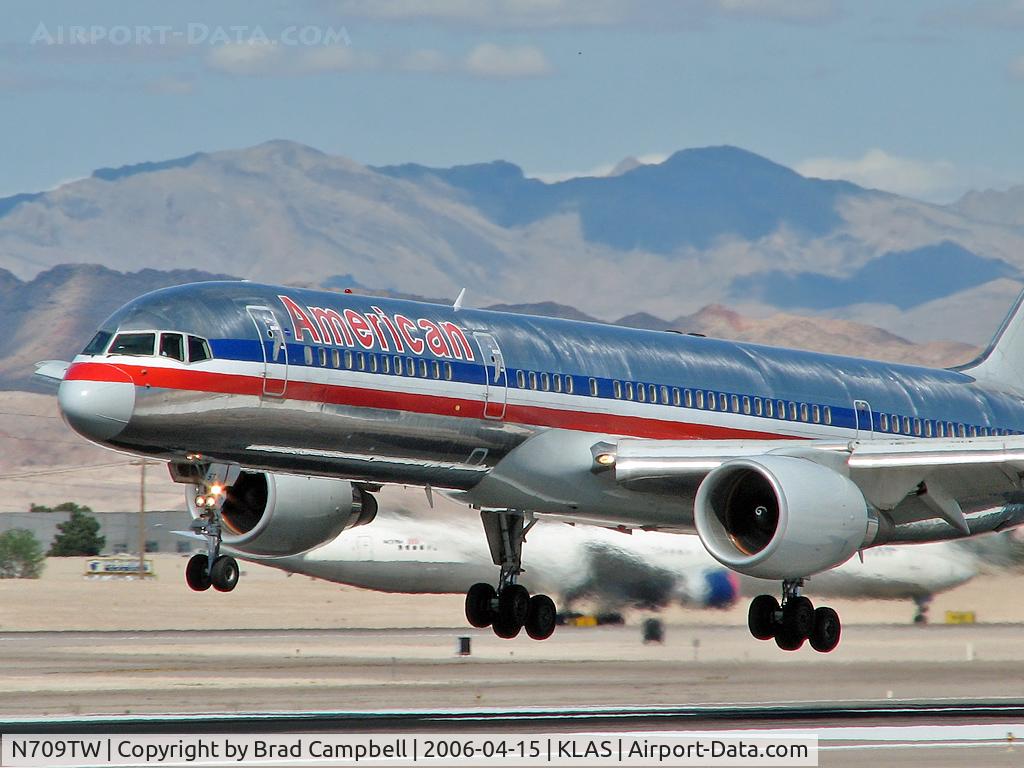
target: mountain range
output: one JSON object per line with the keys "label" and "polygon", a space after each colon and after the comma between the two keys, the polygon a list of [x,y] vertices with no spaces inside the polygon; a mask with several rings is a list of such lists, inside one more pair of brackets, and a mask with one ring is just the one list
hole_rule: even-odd
{"label": "mountain range", "polygon": [[0,267],[9,271],[4,280],[32,281],[60,265],[90,263],[133,275],[141,269],[195,269],[266,281],[328,286],[372,286],[396,293],[452,297],[464,286],[473,305],[557,303],[605,321],[646,313],[661,318],[685,317],[712,303],[726,304],[749,318],[767,318],[779,313],[821,315],[879,326],[917,341],[950,339],[974,345],[985,342],[1024,283],[1024,187],[970,194],[951,206],[938,206],[844,182],[808,178],[756,154],[731,146],[681,150],[659,164],[622,163],[613,175],[544,183],[506,160],[438,169],[412,163],[373,167],[289,141],[274,141],[252,147],[104,169],[53,190],[0,198]]}

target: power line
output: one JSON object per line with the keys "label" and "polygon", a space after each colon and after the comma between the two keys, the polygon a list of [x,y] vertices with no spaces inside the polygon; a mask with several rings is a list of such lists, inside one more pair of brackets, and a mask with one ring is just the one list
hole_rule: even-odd
{"label": "power line", "polygon": [[29,472],[0,475],[0,481],[7,480],[13,480],[67,473],[71,473],[94,469],[130,466],[132,462],[128,461],[115,462],[59,468],[54,468]]}

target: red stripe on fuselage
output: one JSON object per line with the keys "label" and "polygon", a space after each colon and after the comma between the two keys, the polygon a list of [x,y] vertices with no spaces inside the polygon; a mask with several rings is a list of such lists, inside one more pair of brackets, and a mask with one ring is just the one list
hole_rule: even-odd
{"label": "red stripe on fuselage", "polygon": [[[721,426],[612,414],[508,403],[503,422],[580,431],[665,439],[788,439],[786,435]],[[483,401],[444,396],[288,380],[286,400],[294,400],[464,418],[484,419]],[[151,366],[81,362],[72,365],[65,376],[66,380],[124,381],[122,371],[130,376],[136,385],[173,390],[259,396],[263,394],[263,377]]]}

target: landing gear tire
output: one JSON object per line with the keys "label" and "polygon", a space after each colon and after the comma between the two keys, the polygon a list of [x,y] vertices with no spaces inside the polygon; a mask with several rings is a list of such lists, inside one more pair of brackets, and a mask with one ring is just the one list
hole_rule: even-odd
{"label": "landing gear tire", "polygon": [[759,640],[770,640],[775,636],[776,628],[776,616],[780,608],[779,601],[772,595],[759,595],[752,600],[748,612],[748,627],[752,636]]}
{"label": "landing gear tire", "polygon": [[835,649],[840,641],[841,633],[841,622],[836,611],[827,607],[819,607],[814,612],[814,625],[809,637],[810,644],[814,650],[823,653],[828,653]]}
{"label": "landing gear tire", "polygon": [[813,605],[808,598],[801,596],[794,596],[788,600],[782,608],[782,619],[775,636],[776,644],[780,649],[790,651],[798,650],[809,637],[814,628],[815,616]]}
{"label": "landing gear tire", "polygon": [[497,636],[508,639],[516,637],[522,629],[529,611],[530,601],[529,593],[523,585],[511,584],[506,586],[498,596],[498,603],[497,614],[493,620],[492,627]]}
{"label": "landing gear tire", "polygon": [[492,606],[497,596],[495,590],[489,583],[475,583],[467,592],[465,604],[466,618],[472,627],[483,628],[490,626],[495,618],[495,612]]}
{"label": "landing gear tire", "polygon": [[205,554],[195,554],[189,560],[186,566],[185,573],[186,582],[193,591],[201,592],[209,589],[211,585],[211,578],[208,569],[208,556]]}
{"label": "landing gear tire", "polygon": [[214,562],[213,566],[210,570],[209,579],[214,589],[221,592],[231,592],[237,585],[240,573],[237,561],[232,557],[224,555],[218,557]]}
{"label": "landing gear tire", "polygon": [[528,612],[524,626],[529,636],[535,640],[544,640],[551,636],[555,628],[557,620],[557,612],[554,602],[547,595],[536,595],[530,598]]}

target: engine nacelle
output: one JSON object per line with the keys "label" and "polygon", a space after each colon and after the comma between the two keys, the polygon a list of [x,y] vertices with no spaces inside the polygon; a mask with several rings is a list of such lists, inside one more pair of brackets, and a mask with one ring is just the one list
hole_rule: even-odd
{"label": "engine nacelle", "polygon": [[[247,553],[272,556],[295,555],[332,540],[345,529],[369,523],[376,517],[377,502],[371,494],[347,481],[311,477],[243,471],[233,485],[225,489],[226,496],[221,513],[223,527],[222,540],[224,545]],[[189,511],[194,518],[200,515],[194,492],[187,495]]]}
{"label": "engine nacelle", "polygon": [[727,461],[708,475],[698,488],[694,508],[696,529],[706,549],[723,565],[746,575],[774,580],[805,577],[843,563],[866,543],[871,519],[868,504],[859,489],[851,480],[830,468],[802,458],[768,455]]}

